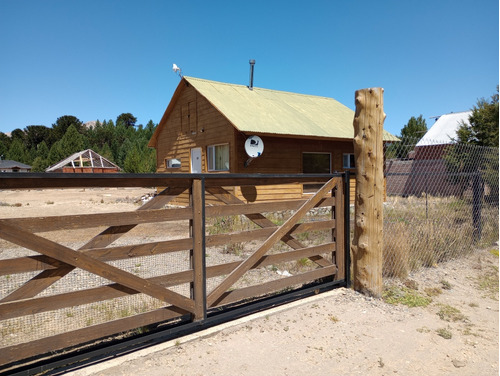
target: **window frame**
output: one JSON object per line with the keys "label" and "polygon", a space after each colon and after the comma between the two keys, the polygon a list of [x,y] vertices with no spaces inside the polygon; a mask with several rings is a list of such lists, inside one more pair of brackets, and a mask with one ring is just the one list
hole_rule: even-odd
{"label": "window frame", "polygon": [[330,152],[310,152],[306,151],[308,152],[302,152],[302,173],[307,174],[316,174],[325,173],[323,172],[305,172],[304,169],[304,155],[307,154],[311,154],[318,155],[320,154],[329,156],[329,170],[328,174],[331,174],[332,170],[332,153]]}
{"label": "window frame", "polygon": [[[226,172],[230,171],[230,144],[228,143],[222,143],[218,144],[208,145],[206,148],[207,171],[212,172]],[[216,147],[227,146],[227,165],[228,163],[227,169],[216,169],[216,157],[217,159]],[[211,148],[213,151],[213,153],[210,152]]]}
{"label": "window frame", "polygon": [[[165,158],[165,164],[166,168],[173,169],[178,169],[182,167],[182,163],[180,159],[176,158]],[[178,166],[172,166],[170,162],[172,161],[176,161],[178,162]]]}
{"label": "window frame", "polygon": [[[355,160],[354,153],[343,153],[342,158],[342,163],[343,169],[354,169],[356,168],[355,164]],[[346,166],[346,156],[348,156],[348,160],[347,158],[348,163]],[[351,162],[352,160],[353,164],[351,166]]]}

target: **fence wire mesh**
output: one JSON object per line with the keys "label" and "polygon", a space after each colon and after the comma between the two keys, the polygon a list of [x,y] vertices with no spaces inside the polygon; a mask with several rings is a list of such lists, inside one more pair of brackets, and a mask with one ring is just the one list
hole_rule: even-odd
{"label": "fence wire mesh", "polygon": [[498,215],[499,211],[499,159],[498,148],[493,148],[459,144],[444,144],[430,140],[410,140],[404,143],[400,142],[386,145],[385,152],[386,201],[384,211],[384,245],[383,272],[384,278],[404,278],[411,272],[423,267],[433,266],[441,262],[465,255],[478,248],[490,246],[496,243],[499,237]]}

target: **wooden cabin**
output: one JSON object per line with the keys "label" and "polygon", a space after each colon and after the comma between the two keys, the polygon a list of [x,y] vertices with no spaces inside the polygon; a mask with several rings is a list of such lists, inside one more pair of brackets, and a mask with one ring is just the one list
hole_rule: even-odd
{"label": "wooden cabin", "polygon": [[[183,76],[149,144],[156,149],[157,161],[157,172],[168,173],[256,173],[269,174],[330,173],[335,171],[354,170],[353,140],[354,132],[353,125],[354,111],[334,99],[218,82]],[[283,186],[235,188],[234,194],[244,201],[249,202],[302,197],[307,190],[301,183]],[[252,159],[245,152],[245,141],[251,136],[258,136],[264,143],[263,155]],[[398,139],[385,131],[384,141],[394,141]]]}

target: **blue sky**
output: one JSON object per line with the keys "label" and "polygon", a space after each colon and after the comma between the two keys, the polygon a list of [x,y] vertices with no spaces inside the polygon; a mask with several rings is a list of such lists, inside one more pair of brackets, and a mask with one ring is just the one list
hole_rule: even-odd
{"label": "blue sky", "polygon": [[131,112],[144,125],[150,120],[158,123],[180,79],[172,70],[172,63],[179,65],[185,75],[218,81],[247,85],[249,78],[249,59],[256,59],[254,86],[277,90],[332,97],[354,110],[354,93],[359,88],[384,87],[385,128],[396,136],[411,116],[423,115],[430,127],[433,122],[430,117],[446,113],[469,110],[479,98],[494,95],[499,79],[499,18],[498,0],[367,1],[299,0],[208,1],[198,0],[155,1],[97,0],[0,0],[0,133],[32,125],[51,125],[62,115],[74,115],[84,122],[92,120],[114,120],[122,112]]}

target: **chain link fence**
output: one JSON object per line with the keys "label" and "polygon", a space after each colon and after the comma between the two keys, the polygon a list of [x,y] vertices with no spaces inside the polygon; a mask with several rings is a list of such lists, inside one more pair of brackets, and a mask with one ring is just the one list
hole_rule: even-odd
{"label": "chain link fence", "polygon": [[386,200],[384,214],[384,253],[383,272],[384,278],[397,278],[404,279],[411,272],[423,267],[433,266],[444,261],[463,256],[478,248],[492,246],[499,241],[499,159],[498,148],[493,148],[459,144],[444,144],[427,140],[410,140],[404,143],[398,142],[385,146]]}

